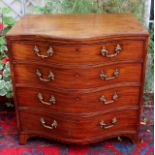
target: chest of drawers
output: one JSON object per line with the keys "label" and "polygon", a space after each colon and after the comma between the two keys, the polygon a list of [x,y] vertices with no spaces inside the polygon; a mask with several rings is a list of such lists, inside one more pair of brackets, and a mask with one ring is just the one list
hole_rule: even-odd
{"label": "chest of drawers", "polygon": [[31,15],[23,17],[11,30],[7,35],[7,42],[9,51],[9,55],[11,63],[11,72],[13,84],[15,104],[16,108],[17,124],[19,135],[19,140],[20,144],[25,144],[28,138],[33,137],[43,137],[59,141],[59,142],[75,144],[86,144],[98,142],[102,140],[119,136],[124,136],[129,138],[133,141],[137,141],[138,137],[140,122],[141,107],[144,83],[148,38],[148,33],[131,14],[76,14],[74,15]]}

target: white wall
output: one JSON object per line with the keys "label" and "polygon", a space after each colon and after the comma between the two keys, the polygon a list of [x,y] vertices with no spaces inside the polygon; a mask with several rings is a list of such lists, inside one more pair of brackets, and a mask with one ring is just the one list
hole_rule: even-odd
{"label": "white wall", "polygon": [[44,0],[0,0],[0,7],[4,7],[8,6],[9,7],[12,9],[12,15],[15,19],[19,19],[22,16],[28,13],[31,13],[33,11],[33,7],[36,6],[40,5],[44,5]]}

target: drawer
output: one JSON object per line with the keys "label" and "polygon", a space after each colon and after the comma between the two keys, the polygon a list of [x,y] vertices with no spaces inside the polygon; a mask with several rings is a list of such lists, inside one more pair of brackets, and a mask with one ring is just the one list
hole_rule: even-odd
{"label": "drawer", "polygon": [[79,64],[96,63],[103,63],[107,61],[118,60],[138,60],[142,59],[143,55],[143,41],[141,40],[114,40],[112,41],[102,42],[97,44],[79,45],[72,45],[66,44],[68,45],[62,44],[56,45],[49,42],[32,42],[28,41],[14,42],[12,45],[12,53],[13,59],[19,60],[34,61],[39,61],[45,63],[53,62],[55,63],[70,64],[74,64],[81,63]]}
{"label": "drawer", "polygon": [[107,85],[112,85],[119,82],[140,82],[141,78],[141,68],[142,68],[141,64],[136,63],[134,64],[118,64],[101,67],[97,67],[81,69],[67,69],[50,67],[37,65],[27,64],[18,64],[14,65],[15,73],[16,83],[29,84],[35,86],[39,86],[51,88],[55,87],[60,88],[70,88],[74,89],[79,88],[89,88],[102,86]]}
{"label": "drawer", "polygon": [[46,89],[34,88],[16,88],[16,95],[19,108],[20,107],[24,107],[22,106],[32,109],[41,109],[48,112],[49,111],[53,112],[56,111],[70,113],[82,113],[91,112],[104,111],[102,112],[111,111],[115,106],[115,109],[123,107],[138,107],[138,106],[140,87],[133,87],[127,86],[129,87],[118,87],[106,90],[98,91],[93,90],[93,92],[89,93],[68,93],[62,92],[50,91]]}
{"label": "drawer", "polygon": [[26,133],[33,134],[50,138],[69,142],[73,142],[75,143],[81,141],[85,142],[89,140],[95,140],[110,137],[116,136],[120,136],[124,134],[132,134],[137,132],[138,116],[138,111],[133,109],[125,109],[118,111],[114,111],[111,113],[94,115],[93,113],[86,114],[82,116],[83,115],[66,115],[65,113],[61,115],[59,115],[55,113],[48,114],[45,112],[39,112],[39,113],[28,111],[21,111],[19,112],[20,118],[20,123],[22,131]]}

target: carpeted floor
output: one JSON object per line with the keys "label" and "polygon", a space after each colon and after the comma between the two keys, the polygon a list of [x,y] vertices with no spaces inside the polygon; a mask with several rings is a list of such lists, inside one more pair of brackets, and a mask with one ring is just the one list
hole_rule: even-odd
{"label": "carpeted floor", "polygon": [[141,129],[140,136],[142,139],[142,141],[136,144],[132,144],[128,139],[122,139],[122,141],[121,142],[116,139],[108,140],[101,143],[81,147],[73,146],[69,146],[51,141],[50,141],[43,139],[35,138],[28,140],[27,144],[25,145],[19,145],[18,142],[18,138],[16,128],[15,117],[15,113],[12,111],[1,111],[0,114],[0,155],[153,155],[154,150],[153,145],[153,108],[145,108],[143,111],[142,118],[144,118],[145,117],[147,121],[146,125],[141,125]]}

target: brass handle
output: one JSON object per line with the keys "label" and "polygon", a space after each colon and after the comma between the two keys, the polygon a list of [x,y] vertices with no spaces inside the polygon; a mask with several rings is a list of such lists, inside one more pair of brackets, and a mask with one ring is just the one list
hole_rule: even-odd
{"label": "brass handle", "polygon": [[116,117],[114,117],[109,125],[107,125],[102,119],[99,123],[100,127],[105,129],[113,127],[117,122],[117,121]]}
{"label": "brass handle", "polygon": [[57,128],[58,124],[56,120],[53,120],[53,123],[49,124],[51,125],[46,125],[46,123],[43,117],[42,118],[41,116],[40,121],[43,127],[47,128],[53,130],[51,129]]}
{"label": "brass handle", "polygon": [[37,96],[39,100],[42,104],[48,105],[55,104],[56,104],[56,100],[54,96],[52,94],[48,102],[44,101],[43,95],[40,93],[39,92]]}
{"label": "brass handle", "polygon": [[108,77],[108,75],[102,71],[101,70],[100,76],[101,80],[111,80],[117,78],[119,75],[119,70],[116,68],[114,72],[112,77]]}
{"label": "brass handle", "polygon": [[101,96],[99,99],[99,101],[105,104],[110,104],[117,100],[118,98],[118,96],[116,92],[115,92],[112,97],[112,100],[106,100],[105,96]]}
{"label": "brass handle", "polygon": [[115,48],[115,53],[113,54],[109,54],[109,52],[104,46],[101,50],[101,55],[106,57],[111,58],[116,56],[120,53],[122,49],[120,45],[118,43]]}
{"label": "brass handle", "polygon": [[37,77],[41,80],[40,81],[48,82],[52,80],[54,80],[54,75],[50,70],[49,73],[48,78],[46,79],[42,77],[42,74],[40,70],[38,69],[36,69],[36,73]]}
{"label": "brass handle", "polygon": [[35,45],[34,47],[34,51],[38,57],[40,57],[44,59],[44,58],[48,58],[49,56],[53,56],[54,52],[52,47],[49,47],[48,51],[47,49],[47,55],[44,55],[40,54],[40,52],[39,47]]}

